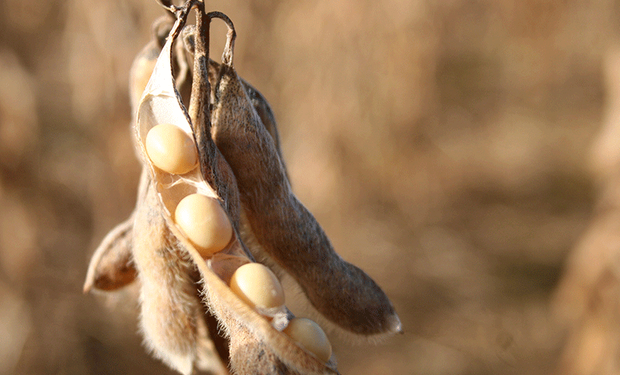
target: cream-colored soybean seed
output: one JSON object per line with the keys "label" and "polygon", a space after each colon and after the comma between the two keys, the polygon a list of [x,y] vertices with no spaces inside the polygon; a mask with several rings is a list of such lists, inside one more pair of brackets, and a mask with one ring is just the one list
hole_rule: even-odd
{"label": "cream-colored soybean seed", "polygon": [[196,147],[192,138],[186,133],[178,127],[171,124],[160,124],[149,130],[146,139],[146,151],[153,164],[166,172],[173,174],[183,174],[192,170],[197,164],[198,160]]}
{"label": "cream-colored soybean seed", "polygon": [[289,323],[287,327],[282,331],[299,344],[305,349],[314,354],[318,358],[324,362],[327,362],[331,356],[332,352],[332,347],[326,335],[319,325],[310,319],[302,318],[294,318]]}
{"label": "cream-colored soybean seed", "polygon": [[176,207],[174,220],[196,247],[203,257],[209,256],[223,249],[230,241],[232,237],[232,229],[231,224],[226,214],[216,199],[200,194],[191,194],[182,199]]}
{"label": "cream-colored soybean seed", "polygon": [[247,263],[236,270],[231,279],[230,286],[233,292],[252,307],[271,308],[282,306],[285,302],[283,289],[275,274],[267,267],[259,263]]}

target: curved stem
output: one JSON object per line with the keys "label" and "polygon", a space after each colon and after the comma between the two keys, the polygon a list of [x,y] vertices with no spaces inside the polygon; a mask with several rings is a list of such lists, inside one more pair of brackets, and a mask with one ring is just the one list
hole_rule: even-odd
{"label": "curved stem", "polygon": [[[176,39],[185,25],[190,12],[194,6],[200,6],[201,2],[197,0],[189,0],[181,7],[176,7],[175,5],[171,5],[167,8],[165,4],[162,4],[166,9],[175,14],[177,20],[174,25],[170,33],[169,38]],[[166,3],[170,3],[168,0]]]}
{"label": "curved stem", "polygon": [[222,57],[222,62],[226,65],[232,67],[233,63],[234,45],[236,37],[236,31],[233,23],[231,19],[225,14],[220,12],[214,11],[207,14],[208,19],[214,18],[218,18],[224,21],[228,27],[227,38]]}

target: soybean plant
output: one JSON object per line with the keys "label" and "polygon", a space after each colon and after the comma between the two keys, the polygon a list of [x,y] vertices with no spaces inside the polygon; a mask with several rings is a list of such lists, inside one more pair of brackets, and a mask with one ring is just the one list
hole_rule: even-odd
{"label": "soybean plant", "polygon": [[[327,236],[312,214],[302,205],[292,192],[280,147],[276,121],[270,106],[262,94],[238,76],[233,64],[236,31],[231,20],[221,12],[206,12],[203,0],[189,0],[180,8],[167,1],[160,1],[171,15],[156,24],[154,38],[133,63],[131,78],[134,139],[143,169],[136,208],[130,217],[107,235],[92,258],[84,288],[111,291],[127,285],[137,278],[140,282],[140,327],[147,347],[159,358],[182,374],[190,374],[197,370],[220,374],[333,374],[338,372],[331,345],[323,329],[312,320],[295,316],[288,308],[280,278],[287,274],[300,287],[324,324],[346,335],[371,339],[400,332],[400,322],[388,297],[366,273],[343,260],[334,250]],[[228,27],[222,64],[209,59],[209,27],[213,19],[223,20]],[[185,26],[191,10],[196,10],[196,26]],[[181,93],[188,84],[192,87],[187,107]]]}

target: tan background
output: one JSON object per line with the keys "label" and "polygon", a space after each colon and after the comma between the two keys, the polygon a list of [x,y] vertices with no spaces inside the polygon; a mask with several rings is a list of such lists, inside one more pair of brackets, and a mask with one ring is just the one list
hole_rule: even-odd
{"label": "tan background", "polygon": [[[275,111],[295,192],[323,225],[341,256],[367,271],[388,292],[407,332],[380,345],[351,345],[332,337],[342,374],[552,374],[559,365],[566,337],[551,304],[568,255],[592,216],[596,193],[588,168],[591,143],[604,120],[606,99],[604,64],[618,47],[620,3],[612,1],[331,0],[296,2],[220,0],[208,2],[207,9],[225,11],[235,23],[238,35],[235,62],[240,74],[265,94]],[[169,372],[141,348],[131,290],[109,299],[80,293],[89,257],[106,232],[130,214],[134,203],[139,170],[130,139],[127,82],[131,59],[149,39],[151,21],[163,13],[154,0],[0,0],[0,374],[148,374]],[[225,28],[218,24],[213,35],[214,58],[220,57]],[[614,373],[602,368],[591,373]]]}

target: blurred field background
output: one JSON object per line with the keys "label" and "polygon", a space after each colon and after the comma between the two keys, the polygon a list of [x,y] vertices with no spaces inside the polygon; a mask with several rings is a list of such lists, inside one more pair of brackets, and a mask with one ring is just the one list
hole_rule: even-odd
{"label": "blurred field background", "polygon": [[[332,336],[341,374],[530,374],[620,374],[620,217],[616,211],[620,137],[620,75],[620,1],[465,0],[330,0],[297,2],[220,0],[207,2],[207,10],[222,10],[234,20],[238,34],[235,61],[239,73],[267,96],[276,114],[294,190],[327,231],[340,255],[368,272],[388,292],[401,318],[405,333],[378,345],[350,345]],[[150,37],[151,22],[163,13],[154,0],[0,0],[0,374],[173,374],[145,353],[137,333],[135,287],[106,298],[80,293],[90,256],[107,231],[132,212],[139,173],[129,131],[128,71],[133,58]],[[215,23],[211,55],[218,60],[224,40],[224,26]]]}

